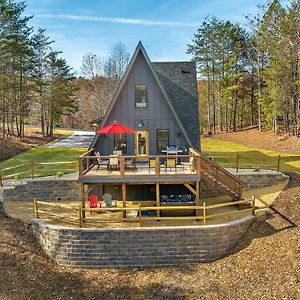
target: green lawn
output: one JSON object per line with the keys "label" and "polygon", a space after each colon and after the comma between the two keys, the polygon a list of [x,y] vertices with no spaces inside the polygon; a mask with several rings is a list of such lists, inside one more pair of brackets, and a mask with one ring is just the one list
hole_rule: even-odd
{"label": "green lawn", "polygon": [[[241,168],[257,168],[262,169],[271,167],[263,167],[267,165],[272,166],[275,170],[277,163],[278,155],[281,155],[280,171],[300,172],[300,155],[295,155],[248,147],[237,143],[210,138],[202,138],[202,151],[211,155],[216,162],[223,166],[232,167],[236,167],[236,154],[239,154],[239,164]],[[12,176],[17,178],[22,177],[30,177],[32,174],[32,167],[31,162],[52,162],[77,161],[74,163],[59,165],[41,165],[35,166],[34,176],[41,176],[54,175],[60,170],[66,173],[77,170],[78,168],[78,159],[80,155],[86,151],[86,148],[57,148],[37,147],[30,150],[5,161],[0,163],[0,168],[3,169],[23,164],[27,165],[11,169],[6,171],[2,171],[2,176],[13,175],[22,172],[27,172],[23,174],[14,176]],[[64,171],[64,169],[71,169],[68,171]]]}
{"label": "green lawn", "polygon": [[[236,166],[236,154],[240,155],[239,161],[240,167],[251,168],[263,168],[265,166],[271,166],[275,169],[277,165],[278,155],[282,156],[281,157],[280,164],[280,170],[283,171],[300,172],[300,154],[296,155],[249,147],[239,144],[233,142],[220,140],[208,137],[202,137],[202,152],[208,153],[213,157],[215,162],[221,165],[225,166],[232,167]],[[217,157],[219,156],[225,156],[223,157]],[[271,167],[265,167],[266,169]]]}
{"label": "green lawn", "polygon": [[32,173],[32,167],[31,162],[54,162],[73,161],[77,162],[68,164],[60,165],[34,165],[35,170],[34,173],[35,176],[44,176],[56,174],[56,172],[65,169],[70,169],[70,171],[62,171],[65,173],[78,169],[78,159],[80,155],[86,151],[86,148],[57,148],[37,147],[32,149],[0,163],[0,168],[3,169],[16,166],[22,164],[27,164],[24,166],[20,166],[20,167],[5,171],[2,171],[2,176],[10,175],[22,172],[27,172],[15,177],[30,177]]}

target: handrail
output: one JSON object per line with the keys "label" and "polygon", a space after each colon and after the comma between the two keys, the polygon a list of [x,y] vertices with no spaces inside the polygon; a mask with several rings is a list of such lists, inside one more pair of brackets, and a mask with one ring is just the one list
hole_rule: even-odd
{"label": "handrail", "polygon": [[211,160],[203,155],[200,155],[201,160],[206,162],[211,165],[212,165],[220,171],[225,174],[231,178],[235,181],[240,182],[238,183],[242,183],[242,181],[237,177],[232,174],[228,171],[217,164],[215,163]]}
{"label": "handrail", "polygon": [[95,148],[92,148],[90,149],[84,153],[79,156],[82,157],[83,157],[92,152],[95,151]]}

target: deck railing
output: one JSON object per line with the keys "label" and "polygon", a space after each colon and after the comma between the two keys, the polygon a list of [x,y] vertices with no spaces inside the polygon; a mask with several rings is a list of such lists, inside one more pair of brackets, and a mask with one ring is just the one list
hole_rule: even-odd
{"label": "deck railing", "polygon": [[3,184],[3,180],[9,179],[32,178],[44,176],[48,176],[57,175],[61,176],[66,173],[76,172],[78,170],[77,161],[68,161],[50,162],[32,161],[28,161],[28,162],[4,168],[0,168],[0,186],[4,185]]}
{"label": "deck railing", "polygon": [[[34,210],[36,218],[41,218],[46,215],[47,219],[59,220],[79,227],[86,226],[91,222],[96,223],[126,222],[130,221],[134,222],[138,222],[140,227],[144,226],[141,222],[154,220],[177,221],[184,220],[199,221],[198,225],[206,225],[208,219],[214,219],[226,216],[228,217],[244,213],[255,215],[256,210],[255,201],[258,200],[254,197],[250,200],[233,201],[219,204],[210,205],[202,204],[204,205],[192,206],[152,206],[142,207],[140,202],[137,207],[117,207],[111,208],[107,207],[97,208],[82,208],[81,204],[78,204],[78,207],[62,204],[57,204],[49,202],[34,200]],[[178,211],[184,212],[189,211],[197,211],[201,213],[190,216],[155,216],[154,214],[150,216],[145,216],[141,213],[145,211]],[[136,211],[136,216],[128,218],[102,218],[102,212],[125,212],[129,212]],[[221,210],[219,209],[238,205],[239,209],[231,211],[219,212],[211,212],[215,209]],[[83,212],[88,212],[99,213],[94,215],[90,214],[83,214]],[[53,212],[53,208],[58,211],[60,212]],[[68,215],[65,214],[64,210],[67,211]],[[240,205],[243,205],[242,209]],[[259,208],[260,211],[263,208]]]}
{"label": "deck railing", "polygon": [[224,167],[229,168],[233,168],[238,173],[242,169],[249,168],[256,172],[261,169],[274,170],[278,172],[282,169],[282,160],[281,155],[273,156],[268,156],[264,159],[263,163],[260,161],[258,162],[254,159],[248,156],[237,153],[234,153],[225,155],[219,154],[213,154],[209,157],[215,162]]}
{"label": "deck railing", "polygon": [[199,159],[198,163],[199,163],[198,169],[201,176],[208,181],[217,185],[222,186],[230,191],[235,194],[235,198],[241,199],[242,193],[242,188],[244,187],[244,183],[237,177],[232,174],[222,167],[213,162],[211,159],[201,154],[194,149],[190,147],[190,153],[198,154]]}
{"label": "deck railing", "polygon": [[[94,155],[95,149],[90,149],[89,151],[81,155],[79,159],[79,176],[81,177],[85,175],[94,167],[99,167],[99,172],[94,173],[94,176],[91,172],[87,175],[90,177],[109,176],[118,176],[123,177],[135,175],[141,176],[145,175],[161,176],[171,174],[176,176],[176,174],[181,175],[183,174],[196,175],[200,176],[199,153],[190,153],[186,155],[150,155],[142,158],[135,156],[122,155],[122,156],[113,155],[107,156],[98,156]],[[117,168],[110,168],[109,163],[111,158],[116,158],[119,162]],[[105,172],[107,171],[114,171],[113,173]],[[139,170],[140,172],[134,172],[134,170]],[[171,165],[171,160],[173,161]]]}

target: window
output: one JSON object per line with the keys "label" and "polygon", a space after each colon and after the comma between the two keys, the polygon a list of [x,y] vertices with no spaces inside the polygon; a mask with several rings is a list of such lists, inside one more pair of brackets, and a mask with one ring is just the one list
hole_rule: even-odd
{"label": "window", "polygon": [[135,85],[135,107],[138,108],[146,108],[148,107],[147,90],[147,86],[145,85]]}
{"label": "window", "polygon": [[162,150],[165,150],[167,147],[169,143],[169,130],[167,129],[157,129],[156,135],[157,147],[157,153],[162,153]]}
{"label": "window", "polygon": [[115,134],[114,137],[114,149],[118,151],[122,151],[122,153],[127,153],[127,134],[122,134],[123,133],[119,134]]}

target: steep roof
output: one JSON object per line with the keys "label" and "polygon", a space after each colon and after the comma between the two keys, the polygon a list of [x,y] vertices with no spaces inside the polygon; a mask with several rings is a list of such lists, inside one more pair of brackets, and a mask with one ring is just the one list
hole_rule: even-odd
{"label": "steep roof", "polygon": [[200,133],[199,122],[199,112],[197,88],[196,71],[196,67],[194,62],[151,62],[163,87],[167,94],[172,104],[192,143],[195,147],[199,148],[199,137]]}
{"label": "steep roof", "polygon": [[[197,94],[197,87],[195,63],[193,62],[176,62],[152,63],[149,58],[141,42],[139,42],[129,64],[113,98],[103,119],[100,128],[104,127],[113,108],[131,70],[139,52],[142,53],[160,88],[183,134],[186,138],[189,145],[199,148],[199,137],[200,133],[199,128],[199,118]],[[96,135],[90,147],[93,147],[97,139]]]}

